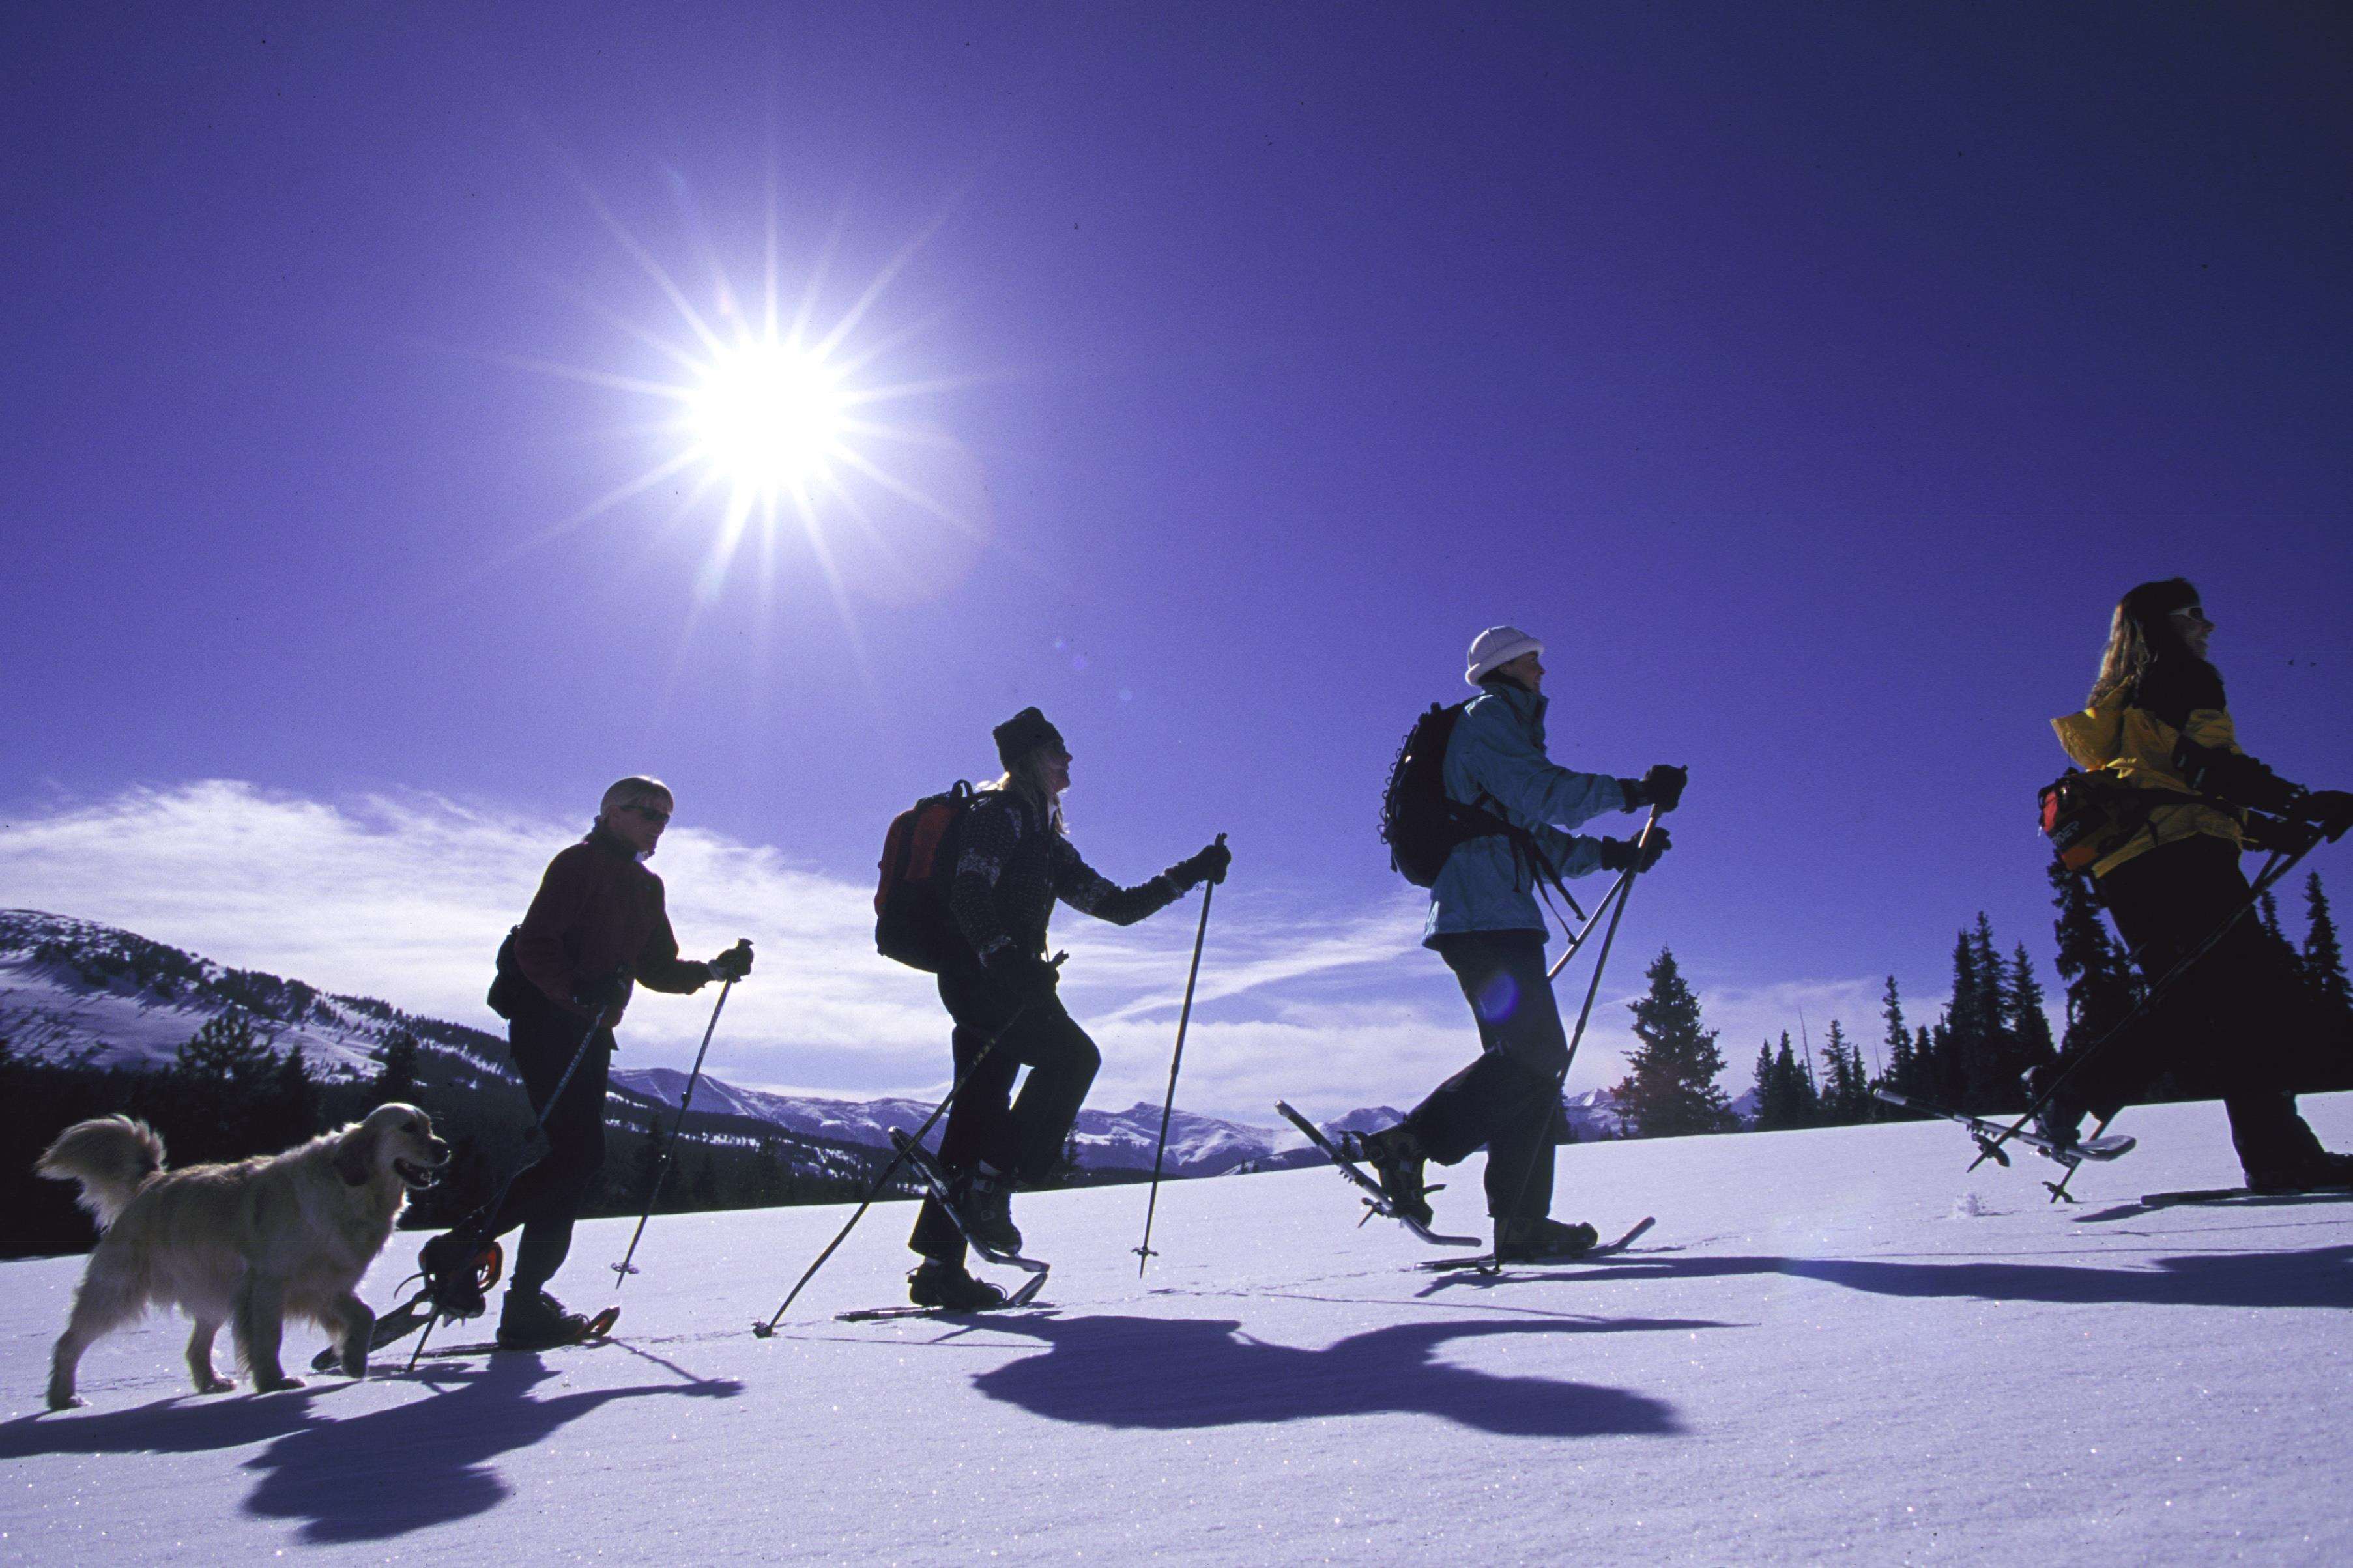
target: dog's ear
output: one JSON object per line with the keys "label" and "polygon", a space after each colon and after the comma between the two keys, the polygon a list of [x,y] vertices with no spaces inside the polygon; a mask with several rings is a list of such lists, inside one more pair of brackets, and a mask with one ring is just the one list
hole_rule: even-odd
{"label": "dog's ear", "polygon": [[335,1171],[347,1184],[356,1186],[366,1184],[375,1175],[377,1129],[373,1123],[364,1122],[346,1132],[337,1142],[332,1158]]}

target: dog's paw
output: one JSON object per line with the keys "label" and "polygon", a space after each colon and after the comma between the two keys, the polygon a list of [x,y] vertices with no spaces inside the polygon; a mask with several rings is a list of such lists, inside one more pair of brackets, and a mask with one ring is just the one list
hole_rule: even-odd
{"label": "dog's paw", "polygon": [[215,1394],[233,1392],[235,1385],[230,1380],[214,1374],[196,1382],[195,1391],[201,1394]]}
{"label": "dog's paw", "polygon": [[257,1379],[255,1389],[256,1394],[267,1394],[305,1387],[304,1379],[281,1373],[276,1377],[266,1380]]}
{"label": "dog's paw", "polygon": [[69,1392],[60,1393],[51,1391],[47,1397],[47,1407],[53,1411],[62,1411],[69,1409],[84,1407],[88,1401]]}

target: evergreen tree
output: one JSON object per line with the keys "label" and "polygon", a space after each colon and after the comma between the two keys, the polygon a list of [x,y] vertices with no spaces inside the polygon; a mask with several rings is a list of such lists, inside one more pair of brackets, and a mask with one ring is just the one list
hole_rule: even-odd
{"label": "evergreen tree", "polygon": [[1985,1038],[1983,1024],[1983,988],[1977,961],[1977,948],[1968,931],[1957,934],[1953,954],[1952,994],[1940,1026],[1937,1055],[1938,1080],[1933,1098],[1948,1108],[1968,1109],[1972,1083],[1983,1075],[1978,1060]]}
{"label": "evergreen tree", "polygon": [[1777,1110],[1776,1098],[1778,1089],[1771,1042],[1762,1042],[1754,1070],[1753,1090],[1757,1098],[1757,1110],[1753,1131],[1775,1131],[1781,1125],[1774,1116]]}
{"label": "evergreen tree", "polygon": [[[1879,1086],[1897,1093],[1915,1095],[1926,1093],[1921,1079],[1924,1065],[1915,1049],[1913,1037],[1907,1026],[1895,978],[1888,975],[1883,1001],[1883,1015],[1886,1026],[1884,1044],[1887,1061]],[[1874,1103],[1874,1116],[1881,1119],[1912,1114],[1883,1102]]]}
{"label": "evergreen tree", "polygon": [[1821,1121],[1827,1124],[1849,1124],[1862,1120],[1866,1112],[1862,1100],[1867,1093],[1858,1067],[1859,1058],[1851,1053],[1840,1021],[1832,1018],[1825,1045],[1821,1094]]}
{"label": "evergreen tree", "polygon": [[2015,948],[2006,995],[2010,1012],[2008,1026],[2014,1048],[2013,1064],[2020,1073],[2054,1059],[2056,1051],[2045,1006],[2045,994],[2037,978],[2025,945],[2021,942]]}
{"label": "evergreen tree", "polygon": [[2308,929],[2302,953],[2302,966],[2316,996],[2334,1019],[2353,1022],[2353,985],[2349,985],[2341,945],[2320,879],[2316,872],[2308,875],[2306,885]]}
{"label": "evergreen tree", "polygon": [[316,1135],[321,1130],[321,1098],[319,1087],[309,1071],[304,1047],[300,1043],[278,1062],[271,1074],[263,1119],[262,1149],[290,1147]]}
{"label": "evergreen tree", "polygon": [[371,1087],[372,1095],[376,1103],[410,1102],[418,1084],[417,1067],[419,1044],[415,1035],[407,1030],[397,1030],[385,1039],[380,1058],[379,1071]]}
{"label": "evergreen tree", "polygon": [[1664,949],[1646,972],[1648,994],[1630,1006],[1638,1044],[1628,1058],[1629,1075],[1613,1092],[1621,1115],[1630,1121],[1638,1137],[1726,1131],[1737,1125],[1715,1080],[1725,1068],[1715,1032],[1704,1029],[1698,998],[1681,975],[1671,951]]}
{"label": "evergreen tree", "polygon": [[249,1015],[234,1009],[211,1017],[176,1051],[174,1067],[180,1075],[202,1083],[222,1085],[247,1091],[257,1089],[268,1078],[275,1063],[269,1043],[258,1038]]}
{"label": "evergreen tree", "polygon": [[1785,1103],[1788,1127],[1804,1127],[1817,1124],[1820,1118],[1820,1108],[1814,1079],[1793,1048],[1789,1034],[1785,1029],[1781,1035],[1776,1066]]}
{"label": "evergreen tree", "polygon": [[647,1207],[659,1208],[659,1187],[669,1185],[664,1180],[664,1152],[669,1141],[658,1116],[649,1116],[645,1125],[645,1136],[638,1151],[632,1173],[637,1205]]}
{"label": "evergreen tree", "polygon": [[2110,936],[2100,919],[2094,892],[2085,879],[2066,872],[2054,863],[2049,873],[2058,914],[2053,926],[2057,942],[2055,967],[2066,988],[2066,1019],[2062,1051],[2068,1054],[2107,1034],[2133,1006],[2136,988],[2128,952]]}

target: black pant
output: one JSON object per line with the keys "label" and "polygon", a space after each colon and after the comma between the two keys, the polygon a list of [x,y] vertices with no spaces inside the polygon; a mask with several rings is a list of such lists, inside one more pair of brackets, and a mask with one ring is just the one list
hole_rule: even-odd
{"label": "black pant", "polygon": [[1485,1185],[1490,1214],[1498,1218],[1543,1218],[1550,1210],[1559,1112],[1558,1082],[1568,1059],[1566,1037],[1546,972],[1541,931],[1489,931],[1440,936],[1437,949],[1457,978],[1477,1022],[1483,1054],[1477,1060],[1442,1083],[1409,1115],[1406,1123],[1429,1156],[1440,1164],[1454,1164],[1482,1145],[1488,1149]]}
{"label": "black pant", "polygon": [[[955,971],[941,974],[938,991],[955,1023],[952,1044],[955,1072],[965,1084],[949,1111],[939,1151],[943,1166],[961,1173],[984,1162],[996,1172],[1019,1181],[1037,1182],[1052,1170],[1102,1061],[1099,1049],[1049,991],[1018,1010],[976,972]],[[925,1257],[961,1264],[966,1245],[952,1221],[927,1197],[909,1240],[911,1249]],[[1026,1065],[1031,1069],[1017,1100],[1010,1094],[1018,1069]]]}
{"label": "black pant", "polygon": [[[2068,1086],[2099,1117],[2110,1116],[2169,1070],[2186,1090],[2222,1098],[2241,1163],[2251,1173],[2293,1167],[2318,1150],[2317,1140],[2297,1113],[2293,1089],[2316,1053],[2316,1019],[2303,995],[2301,979],[2251,912],[2242,916],[2214,947],[2179,979],[2129,1032],[2077,1068]],[[2146,980],[2154,985],[2251,896],[2234,845],[2201,835],[2148,850],[2100,879],[2100,893]]]}
{"label": "black pant", "polygon": [[[581,1056],[587,1023],[533,997],[510,1024],[511,1053],[535,1113],[545,1111],[546,1152],[514,1178],[484,1226],[484,1237],[496,1237],[521,1225],[522,1232],[511,1273],[511,1289],[534,1294],[558,1270],[569,1250],[575,1215],[605,1159],[605,1106],[613,1035],[600,1028]],[[551,1112],[546,1106],[577,1054],[581,1058]]]}

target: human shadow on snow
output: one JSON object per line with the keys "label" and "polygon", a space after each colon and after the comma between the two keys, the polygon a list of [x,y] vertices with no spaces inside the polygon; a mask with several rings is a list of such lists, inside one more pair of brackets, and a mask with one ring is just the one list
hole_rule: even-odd
{"label": "human shadow on snow", "polygon": [[1263,1342],[1240,1332],[1238,1321],[1122,1316],[1007,1319],[1003,1330],[1044,1341],[1050,1353],[1027,1356],[974,1377],[974,1386],[987,1395],[1052,1420],[1120,1428],[1184,1429],[1386,1413],[1424,1414],[1506,1436],[1573,1437],[1609,1434],[1675,1435],[1683,1429],[1667,1403],[1621,1389],[1541,1377],[1508,1376],[1446,1363],[1437,1354],[1452,1341],[1504,1336],[1712,1329],[1725,1326],[1708,1321],[1649,1319],[1423,1322],[1389,1326],[1350,1336],[1321,1350]]}
{"label": "human shadow on snow", "polygon": [[1764,1257],[1638,1258],[1543,1274],[1507,1273],[1489,1284],[1540,1278],[1558,1282],[1643,1279],[1694,1279],[1762,1275],[1801,1278],[1890,1297],[2021,1300],[2055,1303],[2341,1310],[2353,1306],[2353,1245],[2298,1250],[2194,1254],[2160,1258],[2128,1268],[1998,1261],[1908,1261]]}
{"label": "human shadow on snow", "polygon": [[242,1467],[260,1476],[242,1507],[249,1514],[300,1521],[302,1541],[320,1543],[382,1540],[485,1512],[503,1501],[512,1490],[491,1463],[502,1454],[540,1444],[559,1428],[613,1401],[659,1395],[728,1398],[743,1391],[739,1382],[711,1381],[589,1390],[535,1399],[531,1391],[558,1373],[534,1356],[501,1354],[480,1366],[433,1370],[434,1395],[333,1419],[320,1405],[343,1384],[261,1396],[176,1400],[105,1414],[21,1418],[0,1426],[0,1460],[43,1454],[199,1453],[268,1444]]}

